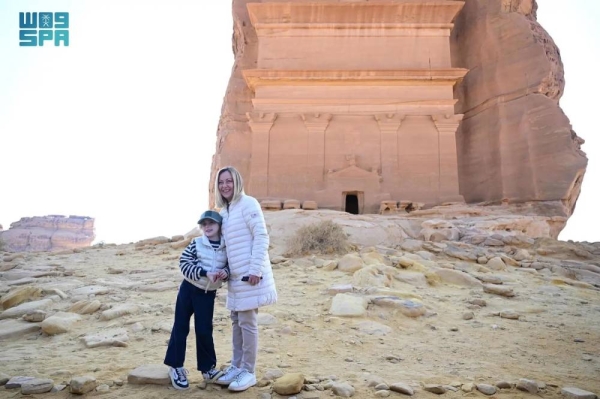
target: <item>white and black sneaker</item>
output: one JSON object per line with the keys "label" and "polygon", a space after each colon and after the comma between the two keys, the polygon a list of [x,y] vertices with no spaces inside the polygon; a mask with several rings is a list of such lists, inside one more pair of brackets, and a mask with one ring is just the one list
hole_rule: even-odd
{"label": "white and black sneaker", "polygon": [[227,386],[231,384],[235,380],[237,376],[242,370],[232,365],[230,366],[224,370],[224,374],[218,378],[215,382],[216,384],[221,385]]}
{"label": "white and black sneaker", "polygon": [[182,367],[177,368],[169,367],[169,374],[172,384],[175,389],[184,390],[189,389],[189,383],[187,378],[188,370]]}
{"label": "white and black sneaker", "polygon": [[205,381],[209,383],[215,383],[219,377],[220,377],[224,374],[221,370],[214,368],[210,370],[202,373],[203,376]]}

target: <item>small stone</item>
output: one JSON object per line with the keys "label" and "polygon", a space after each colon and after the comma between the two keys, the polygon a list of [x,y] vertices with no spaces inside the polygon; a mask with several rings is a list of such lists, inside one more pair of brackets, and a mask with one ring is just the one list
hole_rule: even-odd
{"label": "small stone", "polygon": [[446,393],[447,390],[442,385],[436,384],[425,384],[423,387],[424,390],[430,392],[440,395]]}
{"label": "small stone", "polygon": [[25,376],[16,376],[11,378],[7,381],[5,385],[5,389],[13,389],[20,388],[24,382],[25,383],[31,381],[35,379],[35,377]]}
{"label": "small stone", "polygon": [[375,392],[375,396],[378,397],[382,398],[389,397],[391,393],[389,390],[380,390]]}
{"label": "small stone", "polygon": [[172,384],[168,372],[168,367],[163,365],[142,365],[135,369],[130,372],[128,376],[128,383],[133,384],[146,384],[167,385]]}
{"label": "small stone", "polygon": [[477,390],[486,395],[493,395],[495,394],[497,390],[494,386],[486,384],[477,384],[476,386]]}
{"label": "small stone", "polygon": [[390,385],[390,390],[396,392],[407,395],[411,396],[414,395],[414,389],[409,385],[405,383],[401,382],[397,382]]}
{"label": "small stone", "polygon": [[96,388],[97,384],[95,377],[82,376],[84,377],[76,377],[72,378],[69,385],[70,387],[70,393],[74,394],[78,394],[82,395],[92,391]]}
{"label": "small stone", "polygon": [[461,389],[462,391],[467,393],[471,392],[475,389],[475,385],[472,383],[464,383],[466,384],[462,384]]}
{"label": "small stone", "polygon": [[291,373],[283,376],[277,379],[273,384],[273,389],[277,394],[282,395],[291,395],[296,394],[301,392],[304,381],[304,375],[300,373]]}
{"label": "small stone", "polygon": [[47,315],[46,311],[40,310],[32,310],[23,315],[23,320],[30,322],[40,322],[44,321]]}
{"label": "small stone", "polygon": [[107,384],[102,384],[98,386],[97,385],[96,391],[99,392],[107,392],[111,389],[110,388]]}
{"label": "small stone", "polygon": [[346,382],[337,382],[335,383],[334,383],[331,389],[334,394],[341,397],[351,397],[353,396],[355,392],[355,388],[353,386]]}
{"label": "small stone", "polygon": [[381,383],[375,386],[375,388],[376,391],[384,390],[388,390],[390,389],[388,385],[384,383]]}
{"label": "small stone", "polygon": [[49,379],[40,379],[36,378],[25,382],[21,385],[21,393],[24,395],[45,393],[51,391],[54,385],[53,380]]}
{"label": "small stone", "polygon": [[538,384],[536,381],[527,379],[520,379],[516,386],[516,388],[520,390],[529,392],[530,393],[535,394],[538,392],[539,388]]}
{"label": "small stone", "polygon": [[487,302],[485,300],[477,298],[467,301],[469,302],[470,304],[482,307],[486,307],[487,306]]}
{"label": "small stone", "polygon": [[510,310],[506,310],[508,311],[501,311],[500,313],[500,317],[502,318],[514,320],[518,320],[520,317],[520,316],[517,312]]}
{"label": "small stone", "polygon": [[68,386],[64,384],[57,384],[55,385],[54,385],[50,392],[53,393],[62,391]]}
{"label": "small stone", "polygon": [[10,379],[10,377],[6,374],[0,372],[0,386],[4,386]]}
{"label": "small stone", "polygon": [[474,318],[474,313],[472,312],[464,312],[462,316],[463,320],[470,320]]}
{"label": "small stone", "polygon": [[501,381],[497,383],[496,382],[496,387],[500,389],[512,389],[514,385],[506,381]]}
{"label": "small stone", "polygon": [[577,388],[573,387],[566,387],[562,388],[561,392],[564,397],[568,399],[595,399],[598,397],[594,393]]}

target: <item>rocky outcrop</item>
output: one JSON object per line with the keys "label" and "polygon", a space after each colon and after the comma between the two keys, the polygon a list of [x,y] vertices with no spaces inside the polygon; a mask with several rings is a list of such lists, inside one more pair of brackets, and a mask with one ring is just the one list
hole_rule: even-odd
{"label": "rocky outcrop", "polygon": [[17,252],[58,251],[89,246],[95,237],[94,226],[94,219],[86,216],[71,216],[52,215],[40,217],[26,217],[16,222],[12,223],[9,229],[5,231],[0,231],[0,239],[3,243],[4,251]]}
{"label": "rocky outcrop", "polygon": [[559,50],[552,39],[536,20],[536,0],[468,0],[455,22],[452,38],[453,58],[456,67],[468,68],[469,72],[454,94],[459,100],[457,111],[465,115],[457,133],[460,190],[467,202],[500,201],[517,202],[540,201],[548,202],[540,213],[550,216],[570,216],[574,210],[587,164],[587,158],[580,148],[583,141],[573,131],[568,119],[559,107],[559,101],[564,89],[564,73]]}
{"label": "rocky outcrop", "polygon": [[[564,88],[564,73],[559,51],[550,36],[536,21],[536,0],[467,0],[456,20],[451,39],[452,67],[469,69],[462,83],[456,87],[454,97],[459,99],[454,112],[465,115],[456,136],[460,193],[468,203],[534,203],[538,215],[569,217],[574,210],[587,164],[587,158],[580,148],[584,141],[576,135],[558,103]],[[233,47],[235,62],[223,105],[209,186],[211,203],[214,204],[213,182],[216,170],[221,166],[234,165],[244,176],[248,176],[251,157],[247,149],[252,147],[252,135],[247,116],[252,109],[252,92],[244,80],[241,71],[256,68],[258,56],[258,39],[248,13],[247,4],[267,1],[233,0]],[[321,0],[322,3],[368,3],[368,0]],[[293,3],[312,2],[308,0],[298,0]]]}

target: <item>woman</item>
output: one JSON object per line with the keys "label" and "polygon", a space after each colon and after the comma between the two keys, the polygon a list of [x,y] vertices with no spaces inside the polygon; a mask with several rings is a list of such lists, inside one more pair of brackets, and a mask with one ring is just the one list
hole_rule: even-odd
{"label": "woman", "polygon": [[257,199],[244,194],[242,177],[236,169],[230,166],[221,169],[217,174],[215,184],[216,207],[221,208],[220,214],[223,218],[222,229],[223,238],[227,244],[226,250],[230,272],[228,283],[227,307],[231,312],[233,331],[232,337],[233,355],[230,367],[225,370],[224,375],[216,380],[216,384],[227,385],[231,391],[243,391],[256,384],[255,368],[258,349],[258,329],[257,316],[259,307],[276,303],[277,295],[275,283],[268,253],[269,239],[263,213]]}

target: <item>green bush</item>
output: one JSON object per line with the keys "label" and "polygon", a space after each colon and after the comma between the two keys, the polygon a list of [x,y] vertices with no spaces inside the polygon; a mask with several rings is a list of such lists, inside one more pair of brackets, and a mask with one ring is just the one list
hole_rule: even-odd
{"label": "green bush", "polygon": [[287,249],[287,256],[303,256],[309,254],[326,254],[347,253],[350,248],[347,236],[340,225],[329,220],[327,220],[301,227],[288,242]]}

